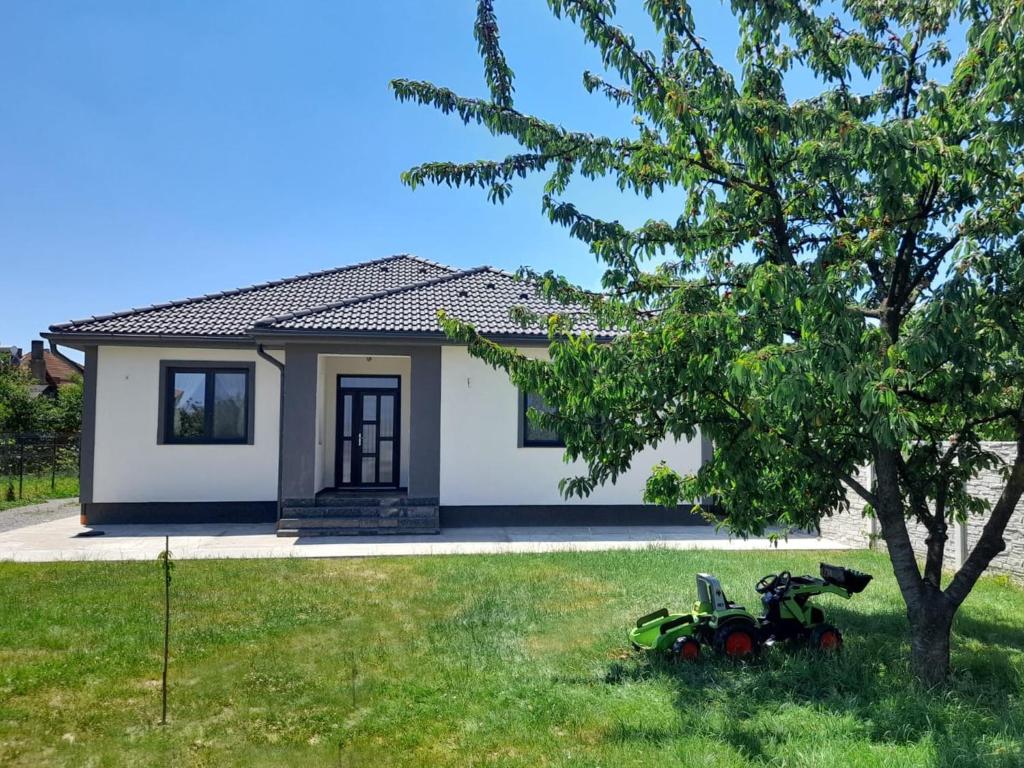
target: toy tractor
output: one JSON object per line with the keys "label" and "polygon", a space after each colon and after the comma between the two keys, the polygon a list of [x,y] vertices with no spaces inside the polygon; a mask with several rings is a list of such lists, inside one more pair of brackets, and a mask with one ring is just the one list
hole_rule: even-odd
{"label": "toy tractor", "polygon": [[761,596],[764,613],[759,617],[727,599],[718,579],[708,574],[698,574],[696,578],[698,599],[689,613],[671,614],[665,608],[639,619],[629,634],[630,641],[637,648],[664,653],[677,660],[692,661],[699,659],[703,647],[709,646],[728,658],[742,658],[757,654],[761,647],[785,640],[805,641],[815,650],[836,651],[842,646],[842,636],[838,629],[826,622],[822,610],[807,603],[811,597],[823,594],[834,594],[847,599],[863,590],[872,579],[870,575],[841,567],[821,563],[820,578],[808,575],[794,577],[787,571],[763,577],[754,588]]}

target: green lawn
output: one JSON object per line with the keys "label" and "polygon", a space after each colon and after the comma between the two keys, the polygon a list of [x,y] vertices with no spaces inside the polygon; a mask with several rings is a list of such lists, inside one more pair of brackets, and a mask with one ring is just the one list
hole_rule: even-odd
{"label": "green lawn", "polygon": [[956,624],[956,685],[938,693],[921,692],[909,681],[901,604],[885,558],[870,552],[831,554],[827,558],[874,573],[877,580],[851,601],[821,600],[848,638],[842,656],[829,659],[774,648],[750,666],[710,660],[674,668],[628,650],[623,633],[636,616],[664,605],[689,604],[696,570],[716,572],[734,597],[752,606],[756,577],[785,567],[797,572],[816,571],[818,556],[801,553],[631,552],[341,560],[181,561],[174,570],[170,724],[158,726],[162,587],[157,563],[0,564],[0,765],[337,766],[823,766],[1019,766],[1024,764],[1024,592],[998,579],[982,581]]}
{"label": "green lawn", "polygon": [[[51,499],[69,498],[77,496],[79,492],[79,480],[77,475],[58,474],[52,486],[50,473],[41,475],[25,475],[22,481],[22,498],[18,499],[19,485],[19,480],[17,476],[0,475],[0,511],[16,507],[39,503]],[[14,500],[8,498],[9,489],[13,489]]]}

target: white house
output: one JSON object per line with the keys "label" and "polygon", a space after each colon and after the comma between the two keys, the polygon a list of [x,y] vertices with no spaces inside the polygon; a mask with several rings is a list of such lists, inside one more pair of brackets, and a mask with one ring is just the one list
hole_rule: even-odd
{"label": "white house", "polygon": [[435,317],[439,308],[474,324],[485,335],[531,354],[546,355],[547,340],[541,330],[524,329],[510,319],[510,309],[518,304],[541,313],[555,308],[505,272],[486,267],[458,270],[404,254],[245,288],[51,326],[49,341],[84,351],[86,396],[81,453],[81,513],[87,522],[195,522],[277,520],[281,535],[357,532],[425,532],[452,525],[685,523],[696,519],[688,507],[668,510],[642,504],[642,490],[650,469],[661,458],[683,473],[699,468],[706,448],[701,441],[663,444],[636,457],[631,471],[585,499],[561,499],[558,480],[580,469],[564,462],[556,434],[546,434],[526,418],[526,395],[517,391],[504,373],[491,368],[442,336]]}

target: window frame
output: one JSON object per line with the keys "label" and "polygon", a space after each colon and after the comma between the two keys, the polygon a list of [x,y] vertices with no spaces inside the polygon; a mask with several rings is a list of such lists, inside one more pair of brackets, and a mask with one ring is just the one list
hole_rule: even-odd
{"label": "window frame", "polygon": [[548,439],[538,439],[529,437],[530,426],[534,426],[529,420],[527,399],[528,395],[527,391],[519,389],[518,394],[518,447],[523,448],[565,448],[564,438]]}
{"label": "window frame", "polygon": [[[158,421],[157,443],[162,445],[254,445],[255,397],[255,362],[243,361],[217,361],[161,360],[159,372]],[[240,438],[217,438],[212,435],[214,412],[212,405],[216,373],[240,373],[245,375],[245,398],[246,426],[245,435]],[[173,431],[173,376],[177,373],[200,373],[206,376],[205,392],[207,402],[211,407],[204,407],[204,436],[191,438],[175,437]]]}

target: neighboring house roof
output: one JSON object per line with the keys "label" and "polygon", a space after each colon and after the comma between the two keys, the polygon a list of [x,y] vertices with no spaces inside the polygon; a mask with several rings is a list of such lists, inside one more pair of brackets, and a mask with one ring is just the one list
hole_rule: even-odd
{"label": "neighboring house roof", "polygon": [[[69,381],[75,376],[81,376],[84,370],[82,366],[66,358],[54,354],[49,350],[43,350],[42,354],[45,365],[46,386],[41,384],[44,390],[47,386],[59,386]],[[30,355],[23,355],[19,364],[20,369],[31,373],[32,367],[32,359]]]}
{"label": "neighboring house roof", "polygon": [[440,309],[475,326],[483,334],[522,337],[545,337],[545,328],[524,328],[511,317],[514,306],[542,315],[553,313],[577,315],[576,329],[597,332],[595,324],[578,308],[545,301],[529,283],[520,282],[508,273],[489,267],[460,270],[408,255],[400,255],[231,291],[51,326],[52,335],[66,338],[77,335],[128,336],[248,337],[257,334],[316,333],[441,335],[436,314]]}

